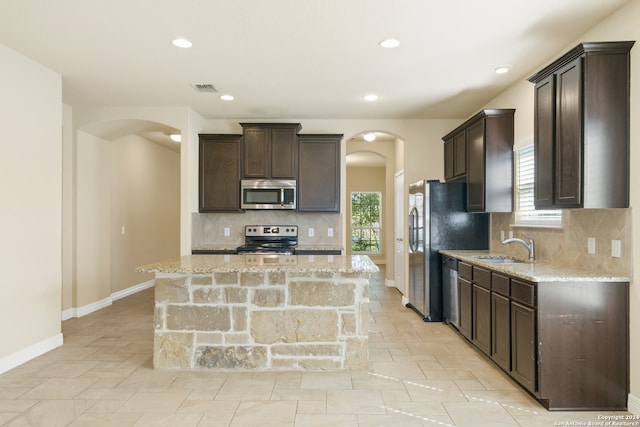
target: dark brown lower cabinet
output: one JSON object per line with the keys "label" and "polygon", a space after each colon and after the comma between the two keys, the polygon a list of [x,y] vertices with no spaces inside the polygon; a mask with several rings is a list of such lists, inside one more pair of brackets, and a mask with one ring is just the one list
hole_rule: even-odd
{"label": "dark brown lower cabinet", "polygon": [[476,346],[549,410],[627,410],[629,390],[629,282],[600,282],[592,280],[576,281],[532,282],[460,261],[458,265],[459,332]]}
{"label": "dark brown lower cabinet", "polygon": [[536,361],[535,357],[536,351],[535,322],[536,314],[535,309],[520,304],[515,302],[511,302],[511,368],[510,372],[511,376],[530,392],[535,393],[536,389]]}
{"label": "dark brown lower cabinet", "polygon": [[495,363],[508,372],[511,368],[511,342],[510,299],[495,292],[491,292],[491,297],[491,357]]}
{"label": "dark brown lower cabinet", "polygon": [[462,278],[458,278],[458,287],[459,309],[459,332],[468,339],[472,339],[472,325],[473,321],[472,316],[472,283]]}
{"label": "dark brown lower cabinet", "polygon": [[490,291],[473,283],[472,291],[473,293],[473,306],[472,310],[473,316],[472,331],[473,329],[472,341],[477,347],[487,354],[490,354],[491,338],[491,302]]}

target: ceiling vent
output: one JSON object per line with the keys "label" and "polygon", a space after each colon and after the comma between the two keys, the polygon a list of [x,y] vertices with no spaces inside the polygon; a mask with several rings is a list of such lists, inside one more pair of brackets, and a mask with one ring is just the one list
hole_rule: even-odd
{"label": "ceiling vent", "polygon": [[211,84],[191,84],[192,87],[198,92],[206,92],[213,93],[217,92],[216,88]]}

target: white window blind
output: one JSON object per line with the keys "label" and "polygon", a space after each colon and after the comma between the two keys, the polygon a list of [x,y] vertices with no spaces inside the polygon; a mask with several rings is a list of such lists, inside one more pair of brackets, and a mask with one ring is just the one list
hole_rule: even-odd
{"label": "white window blind", "polygon": [[534,203],[534,147],[532,143],[516,150],[516,212],[515,219],[517,225],[525,225],[554,227],[558,227],[562,225],[562,210],[536,210]]}

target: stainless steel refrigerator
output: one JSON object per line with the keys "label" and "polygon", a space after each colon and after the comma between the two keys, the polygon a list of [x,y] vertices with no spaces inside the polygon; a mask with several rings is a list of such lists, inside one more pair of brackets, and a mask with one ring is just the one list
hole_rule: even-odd
{"label": "stainless steel refrigerator", "polygon": [[489,249],[489,233],[490,219],[487,213],[467,213],[466,208],[466,183],[443,183],[439,181],[422,180],[410,185],[409,190],[409,302],[407,306],[412,308],[427,321],[442,321],[443,310],[442,259],[439,251],[443,249],[470,250],[482,250]]}

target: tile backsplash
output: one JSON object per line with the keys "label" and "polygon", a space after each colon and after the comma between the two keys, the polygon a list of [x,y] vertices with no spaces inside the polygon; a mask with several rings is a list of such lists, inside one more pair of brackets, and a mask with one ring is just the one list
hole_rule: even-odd
{"label": "tile backsplash", "polygon": [[[527,258],[526,248],[519,244],[502,245],[500,232],[504,231],[506,238],[511,230],[514,237],[522,238],[522,231],[535,240],[536,259],[553,264],[571,266],[598,271],[614,275],[631,276],[631,218],[630,209],[563,209],[563,224],[561,229],[512,226],[514,222],[514,214],[491,214],[491,251],[519,258]],[[619,240],[621,244],[621,254],[619,258],[611,256],[612,240]],[[588,237],[595,238],[595,254],[588,254]]]}
{"label": "tile backsplash", "polygon": [[[300,214],[296,212],[261,210],[259,211],[246,211],[242,213],[192,213],[192,247],[213,246],[224,246],[235,247],[244,244],[244,225],[297,225],[299,229],[299,246],[332,246],[341,247],[341,214]],[[229,228],[230,236],[224,236],[224,228]],[[309,228],[313,228],[313,237],[309,236]],[[333,231],[333,236],[328,236],[330,227]]]}

